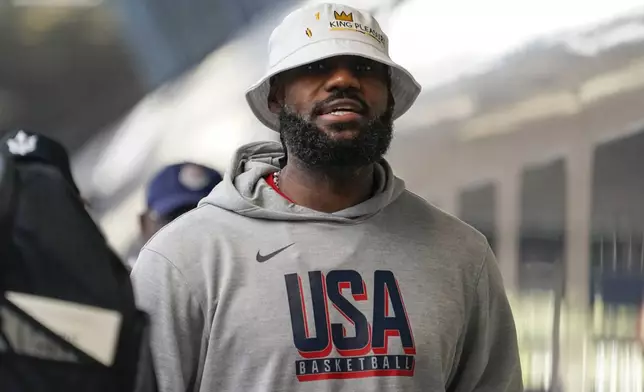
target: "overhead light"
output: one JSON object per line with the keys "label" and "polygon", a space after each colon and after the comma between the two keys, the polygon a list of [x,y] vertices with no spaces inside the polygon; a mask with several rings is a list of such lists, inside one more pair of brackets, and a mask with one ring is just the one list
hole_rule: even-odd
{"label": "overhead light", "polygon": [[467,122],[461,130],[461,139],[466,141],[519,130],[521,125],[528,122],[542,120],[548,118],[568,116],[577,114],[589,105],[604,99],[644,87],[644,57],[635,60],[625,67],[600,74],[580,84],[575,92],[566,90],[552,93],[545,93],[537,95],[515,104],[508,106],[496,111],[480,115]]}
{"label": "overhead light", "polygon": [[644,41],[644,24],[637,22],[631,22],[613,27],[607,30],[596,33],[596,32],[576,34],[571,34],[560,38],[559,41],[561,41],[571,50],[578,55],[587,56],[595,56],[600,52],[620,45],[638,43]]}
{"label": "overhead light", "polygon": [[592,103],[601,99],[618,94],[640,89],[644,86],[644,56],[631,62],[628,66],[601,74],[587,81],[580,86],[579,93],[580,100],[585,104]]}
{"label": "overhead light", "polygon": [[474,118],[465,124],[460,133],[461,140],[466,141],[510,132],[517,129],[519,125],[527,122],[539,120],[546,118],[565,116],[578,113],[581,109],[581,107],[576,96],[568,91],[556,91],[558,92],[540,94],[513,105],[504,108],[487,114],[483,114]]}
{"label": "overhead light", "polygon": [[12,0],[12,4],[16,7],[94,7],[98,6],[102,4],[103,0]]}

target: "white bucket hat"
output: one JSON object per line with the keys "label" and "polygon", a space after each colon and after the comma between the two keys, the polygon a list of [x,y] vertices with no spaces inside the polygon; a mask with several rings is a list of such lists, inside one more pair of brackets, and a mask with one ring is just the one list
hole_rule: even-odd
{"label": "white bucket hat", "polygon": [[343,55],[352,55],[367,58],[388,65],[391,70],[391,91],[395,103],[393,119],[400,117],[409,109],[420,93],[421,87],[409,72],[391,60],[388,49],[388,38],[382,31],[378,23],[369,13],[339,4],[318,4],[298,9],[285,17],[281,24],[274,29],[269,40],[269,59],[268,70],[264,77],[248,89],[246,98],[252,110],[258,119],[269,128],[279,131],[278,115],[269,110],[268,97],[270,89],[270,79],[281,72],[327,58]]}

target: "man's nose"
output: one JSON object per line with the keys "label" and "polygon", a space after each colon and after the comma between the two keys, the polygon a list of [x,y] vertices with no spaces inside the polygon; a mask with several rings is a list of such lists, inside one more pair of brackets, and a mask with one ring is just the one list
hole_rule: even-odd
{"label": "man's nose", "polygon": [[360,89],[360,81],[356,74],[348,67],[344,66],[340,66],[334,68],[329,74],[324,88],[328,91],[332,91],[338,89],[343,90],[352,88],[356,89]]}

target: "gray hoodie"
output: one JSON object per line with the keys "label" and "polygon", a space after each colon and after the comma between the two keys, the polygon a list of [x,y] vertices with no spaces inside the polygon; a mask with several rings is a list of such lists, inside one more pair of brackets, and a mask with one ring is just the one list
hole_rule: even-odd
{"label": "gray hoodie", "polygon": [[254,143],[239,150],[226,177],[199,206],[162,229],[143,249],[132,273],[138,304],[151,315],[153,356],[161,392],[336,391],[518,392],[523,390],[514,323],[495,259],[485,238],[474,229],[409,192],[384,160],[377,165],[377,189],[371,200],[333,214],[318,212],[293,204],[278,194],[264,179],[278,168],[278,160],[283,154],[279,143]]}

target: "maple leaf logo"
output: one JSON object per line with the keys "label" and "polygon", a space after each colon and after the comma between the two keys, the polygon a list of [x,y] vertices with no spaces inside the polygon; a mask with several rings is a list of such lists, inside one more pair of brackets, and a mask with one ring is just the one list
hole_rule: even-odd
{"label": "maple leaf logo", "polygon": [[36,135],[29,136],[25,132],[21,130],[13,138],[8,140],[7,143],[10,152],[15,155],[19,155],[23,156],[35,151],[37,144],[37,140],[38,140]]}

